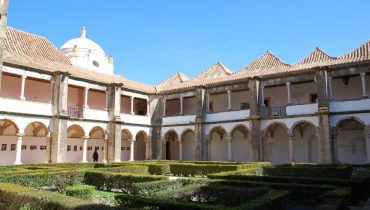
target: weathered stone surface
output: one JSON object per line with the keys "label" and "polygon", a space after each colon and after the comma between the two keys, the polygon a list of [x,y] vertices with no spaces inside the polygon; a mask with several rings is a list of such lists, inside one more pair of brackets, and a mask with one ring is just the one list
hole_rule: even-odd
{"label": "weathered stone surface", "polygon": [[1,89],[2,73],[3,59],[2,54],[3,56],[4,43],[6,36],[7,15],[8,5],[8,0],[3,0],[4,1],[1,1],[0,9],[1,7],[0,16],[1,14],[0,23],[0,91]]}

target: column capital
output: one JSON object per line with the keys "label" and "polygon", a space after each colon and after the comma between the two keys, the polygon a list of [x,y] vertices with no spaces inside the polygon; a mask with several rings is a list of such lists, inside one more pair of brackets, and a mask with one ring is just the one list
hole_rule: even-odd
{"label": "column capital", "polygon": [[23,137],[26,135],[23,133],[16,133],[16,135],[18,138]]}
{"label": "column capital", "polygon": [[135,139],[129,139],[127,140],[131,143],[133,143],[137,140]]}
{"label": "column capital", "polygon": [[288,137],[293,137],[294,135],[294,129],[288,129],[287,132]]}
{"label": "column capital", "polygon": [[83,139],[86,140],[90,138],[90,136],[83,136]]}
{"label": "column capital", "polygon": [[90,89],[89,87],[84,87],[85,92],[86,91]]}
{"label": "column capital", "polygon": [[180,143],[182,143],[183,142],[181,138],[179,138],[176,140]]}
{"label": "column capital", "polygon": [[362,77],[365,77],[367,75],[365,74],[367,73],[364,72],[360,73],[361,78]]}

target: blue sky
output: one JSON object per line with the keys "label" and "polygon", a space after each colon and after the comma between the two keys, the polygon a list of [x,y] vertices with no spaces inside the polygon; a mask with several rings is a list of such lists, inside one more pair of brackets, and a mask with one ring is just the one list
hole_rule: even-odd
{"label": "blue sky", "polygon": [[194,76],[218,61],[222,62],[232,70],[237,71],[268,50],[287,63],[297,62],[310,52],[317,46],[335,57],[349,51],[370,39],[370,17],[369,13],[370,1],[318,0],[305,1],[283,0],[279,1],[251,0],[110,0],[61,0],[57,1],[43,0],[26,1],[22,0],[10,0],[8,15],[8,25],[46,37],[58,47],[68,40],[79,36],[81,26],[87,26],[87,37],[95,41],[108,53],[114,54],[115,72],[131,79],[151,84],[155,84],[180,71],[190,76]]}

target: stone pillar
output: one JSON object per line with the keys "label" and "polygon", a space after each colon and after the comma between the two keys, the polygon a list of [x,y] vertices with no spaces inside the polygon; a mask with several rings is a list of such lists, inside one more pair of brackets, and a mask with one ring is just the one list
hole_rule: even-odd
{"label": "stone pillar", "polygon": [[261,135],[260,126],[261,128],[261,123],[259,109],[259,95],[258,90],[260,87],[260,82],[257,80],[249,80],[248,83],[248,96],[250,103],[250,114],[249,118],[250,132],[248,133],[248,137],[251,141],[251,161],[259,161],[261,158],[262,160],[260,148]]}
{"label": "stone pillar", "polygon": [[84,90],[84,104],[83,108],[86,109],[88,108],[88,92],[89,88],[87,87],[85,87]]}
{"label": "stone pillar", "polygon": [[51,145],[51,141],[52,137],[50,133],[46,136],[46,144],[45,159],[45,163],[49,163],[50,162],[50,158],[51,154],[50,155],[51,147],[50,149]]}
{"label": "stone pillar", "polygon": [[212,141],[211,137],[208,137],[207,140],[208,149],[207,156],[207,160],[211,160],[211,156],[212,158],[211,153],[211,141]]}
{"label": "stone pillar", "polygon": [[135,114],[134,111],[134,97],[132,96],[130,96],[130,114],[133,114],[131,115]]}
{"label": "stone pillar", "polygon": [[21,161],[21,159],[22,145],[23,141],[24,133],[17,133],[17,137],[16,152],[16,158],[14,164],[22,164]]}
{"label": "stone pillar", "polygon": [[82,161],[80,161],[85,163],[88,162],[87,159],[87,141],[89,138],[89,136],[84,136],[83,139],[83,152]]}
{"label": "stone pillar", "polygon": [[210,93],[207,93],[206,96],[206,104],[207,102],[206,107],[206,112],[209,113],[210,111]]}
{"label": "stone pillar", "polygon": [[146,160],[150,160],[151,158],[151,153],[150,155],[151,148],[150,150],[151,146],[151,143],[150,138],[147,140],[145,140],[145,145],[146,143],[145,148],[145,158]]}
{"label": "stone pillar", "polygon": [[260,89],[260,106],[264,106],[263,107],[265,106],[264,99],[264,85],[261,84]]}
{"label": "stone pillar", "polygon": [[106,94],[106,99],[105,97],[106,101],[106,106],[105,110],[108,111],[109,109],[109,97],[110,99],[109,94],[110,94],[108,89],[107,87]]}
{"label": "stone pillar", "polygon": [[179,146],[179,160],[182,161],[183,159],[183,142],[181,138],[179,140],[178,138]]}
{"label": "stone pillar", "polygon": [[21,91],[19,99],[22,100],[26,100],[25,95],[24,97],[25,84],[27,76],[23,75],[21,77]]}
{"label": "stone pillar", "polygon": [[317,129],[318,130],[319,158],[319,163],[332,163],[332,156],[330,135],[329,106],[329,99],[328,95],[330,94],[329,88],[330,84],[327,85],[326,81],[330,81],[327,76],[326,68],[320,68],[315,72],[316,82],[316,87],[318,99],[318,111],[319,125]]}
{"label": "stone pillar", "polygon": [[286,83],[287,89],[287,103],[288,105],[292,104],[291,99],[291,83],[289,82]]}
{"label": "stone pillar", "polygon": [[361,73],[360,76],[361,76],[362,86],[362,96],[363,98],[367,98],[368,96],[367,97],[366,86],[366,73]]}
{"label": "stone pillar", "polygon": [[3,54],[4,44],[6,37],[6,32],[7,18],[8,0],[1,0],[0,3],[0,17],[1,15],[0,22],[0,91],[1,89],[1,83],[2,79],[1,78],[3,62]]}
{"label": "stone pillar", "polygon": [[196,109],[195,130],[195,142],[196,146],[195,151],[195,156],[196,160],[205,160],[207,159],[207,155],[208,145],[205,138],[205,127],[206,107],[206,103],[205,96],[206,98],[205,89],[202,87],[198,87],[196,90]]}
{"label": "stone pillar", "polygon": [[135,150],[134,152],[135,146],[135,139],[129,139],[130,145],[130,154],[129,161],[134,161],[134,154]]}
{"label": "stone pillar", "polygon": [[365,133],[366,143],[366,150],[367,158],[366,163],[368,163],[369,165],[370,161],[370,133],[368,132]]}
{"label": "stone pillar", "polygon": [[159,160],[163,159],[167,159],[166,158],[164,154],[165,152],[164,149],[165,151],[165,146],[166,142],[164,138],[165,137],[161,137],[160,141],[159,142],[159,147],[158,151],[159,150],[157,155],[157,159]]}
{"label": "stone pillar", "polygon": [[66,158],[67,136],[67,120],[69,119],[68,112],[67,104],[68,96],[68,84],[69,74],[64,72],[55,72],[52,78],[53,81],[52,91],[53,89],[52,100],[53,116],[51,130],[52,134],[51,147],[50,145],[51,153],[51,162],[56,163],[65,162]]}
{"label": "stone pillar", "polygon": [[147,104],[147,111],[146,116],[150,116],[150,103],[149,99],[146,100]]}
{"label": "stone pillar", "polygon": [[108,143],[108,136],[105,136],[103,142],[104,140],[103,147],[104,147],[103,152],[103,161],[101,162],[106,163],[107,163],[107,153],[108,149],[107,151]]}
{"label": "stone pillar", "polygon": [[166,99],[163,99],[163,117],[167,116],[166,115]]}
{"label": "stone pillar", "polygon": [[331,130],[331,136],[332,146],[331,144],[332,150],[332,159],[333,163],[339,163],[338,155],[338,151],[337,138],[338,134],[335,127],[332,127]]}
{"label": "stone pillar", "polygon": [[181,95],[180,100],[180,111],[179,115],[183,115],[183,98]]}
{"label": "stone pillar", "polygon": [[329,99],[333,99],[332,84],[332,77],[327,77],[327,81],[328,85],[327,84],[328,90],[328,97]]}
{"label": "stone pillar", "polygon": [[225,139],[227,140],[228,154],[228,161],[232,161],[232,138],[233,137],[229,136]]}
{"label": "stone pillar", "polygon": [[287,131],[288,137],[289,151],[288,149],[289,153],[289,162],[294,162],[294,157],[293,153],[294,155],[293,148],[294,150],[293,145],[293,135],[294,137],[293,129],[288,129]]}
{"label": "stone pillar", "polygon": [[120,162],[121,160],[121,127],[120,110],[121,94],[121,90],[122,84],[113,83],[108,86],[108,94],[109,98],[108,102],[108,113],[109,117],[108,132],[107,131],[108,136],[107,155],[107,161],[110,162]]}
{"label": "stone pillar", "polygon": [[228,103],[227,110],[231,110],[231,90],[227,90],[227,96],[228,98],[227,99]]}

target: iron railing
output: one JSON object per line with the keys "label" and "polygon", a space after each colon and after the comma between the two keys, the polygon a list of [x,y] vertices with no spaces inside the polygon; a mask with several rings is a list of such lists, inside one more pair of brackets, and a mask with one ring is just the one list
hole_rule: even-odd
{"label": "iron railing", "polygon": [[261,115],[266,116],[286,116],[286,106],[270,107],[261,106],[260,108],[261,114]]}
{"label": "iron railing", "polygon": [[83,116],[83,109],[78,107],[68,107],[68,114],[70,117],[77,118],[82,118]]}

